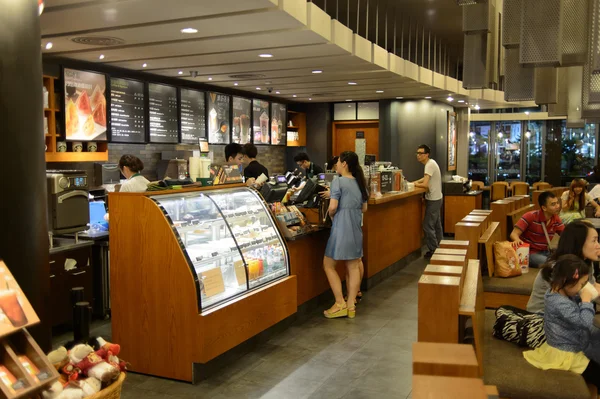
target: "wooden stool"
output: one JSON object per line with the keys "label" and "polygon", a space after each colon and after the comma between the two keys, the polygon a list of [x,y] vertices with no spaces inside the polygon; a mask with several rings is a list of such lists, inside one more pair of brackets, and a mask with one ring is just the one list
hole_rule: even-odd
{"label": "wooden stool", "polygon": [[412,358],[413,360],[413,374],[439,376],[458,377],[479,378],[479,368],[476,355],[472,345],[436,343],[417,342],[413,344]]}
{"label": "wooden stool", "polygon": [[418,284],[418,342],[427,342],[457,343],[459,339],[460,278],[456,277],[425,275],[422,275]]}

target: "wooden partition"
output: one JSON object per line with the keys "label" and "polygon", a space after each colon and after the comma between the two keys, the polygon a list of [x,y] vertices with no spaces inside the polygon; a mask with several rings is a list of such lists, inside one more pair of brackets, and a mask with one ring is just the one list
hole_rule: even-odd
{"label": "wooden partition", "polygon": [[540,208],[539,205],[539,196],[542,192],[547,191],[549,191],[553,193],[560,199],[561,196],[563,192],[569,189],[568,187],[554,187],[556,188],[551,188],[547,190],[539,190],[533,191],[532,196],[532,203],[534,206],[536,210]]}
{"label": "wooden partition", "polygon": [[464,344],[456,344],[417,342],[413,344],[412,353],[413,375],[430,375],[437,376],[479,378],[479,368],[477,359],[472,345]]}

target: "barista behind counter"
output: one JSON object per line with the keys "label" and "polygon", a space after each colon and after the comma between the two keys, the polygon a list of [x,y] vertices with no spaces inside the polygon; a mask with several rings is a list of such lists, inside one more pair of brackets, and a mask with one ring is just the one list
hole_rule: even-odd
{"label": "barista behind counter", "polygon": [[128,180],[120,186],[119,192],[143,192],[147,190],[147,187],[150,182],[144,177],[140,173],[144,168],[143,162],[138,158],[129,154],[124,154],[119,161],[119,168],[121,172],[125,177]]}
{"label": "barista behind counter", "polygon": [[300,168],[304,169],[307,177],[312,178],[319,174],[324,172],[323,168],[313,162],[311,162],[307,153],[302,152],[298,154],[293,159]]}

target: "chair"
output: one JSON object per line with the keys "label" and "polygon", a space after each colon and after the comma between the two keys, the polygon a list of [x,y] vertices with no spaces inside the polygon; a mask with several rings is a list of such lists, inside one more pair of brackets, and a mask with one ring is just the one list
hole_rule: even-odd
{"label": "chair", "polygon": [[549,183],[545,182],[537,182],[533,184],[533,189],[538,191],[542,191],[550,189],[552,187]]}
{"label": "chair", "polygon": [[506,198],[507,196],[508,188],[509,186],[507,182],[496,182],[491,185],[491,201],[494,201]]}
{"label": "chair", "polygon": [[471,189],[475,191],[483,190],[483,189],[485,186],[484,182],[480,181],[472,181],[472,187]]}
{"label": "chair", "polygon": [[513,182],[511,186],[512,190],[512,194],[513,196],[524,195],[529,195],[529,186],[527,183],[523,182]]}

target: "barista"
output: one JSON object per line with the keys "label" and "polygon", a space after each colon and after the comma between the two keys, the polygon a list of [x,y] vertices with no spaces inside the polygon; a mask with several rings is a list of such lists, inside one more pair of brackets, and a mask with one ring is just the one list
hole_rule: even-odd
{"label": "barista", "polygon": [[311,178],[325,171],[321,167],[310,161],[308,154],[303,152],[298,154],[294,158],[294,160],[299,167],[304,169],[306,173],[307,177]]}
{"label": "barista", "polygon": [[126,177],[127,181],[121,185],[119,192],[145,192],[149,183],[150,183],[147,179],[140,174],[144,167],[143,162],[138,158],[129,154],[124,154],[119,161],[119,168],[122,174]]}
{"label": "barista", "polygon": [[244,157],[243,148],[240,144],[236,143],[231,143],[225,146],[225,158],[228,165],[240,167],[243,163]]}
{"label": "barista", "polygon": [[257,179],[263,174],[268,178],[269,176],[267,168],[261,164],[256,160],[258,153],[257,147],[254,144],[248,143],[243,146],[244,154],[244,176],[247,180],[251,178]]}

